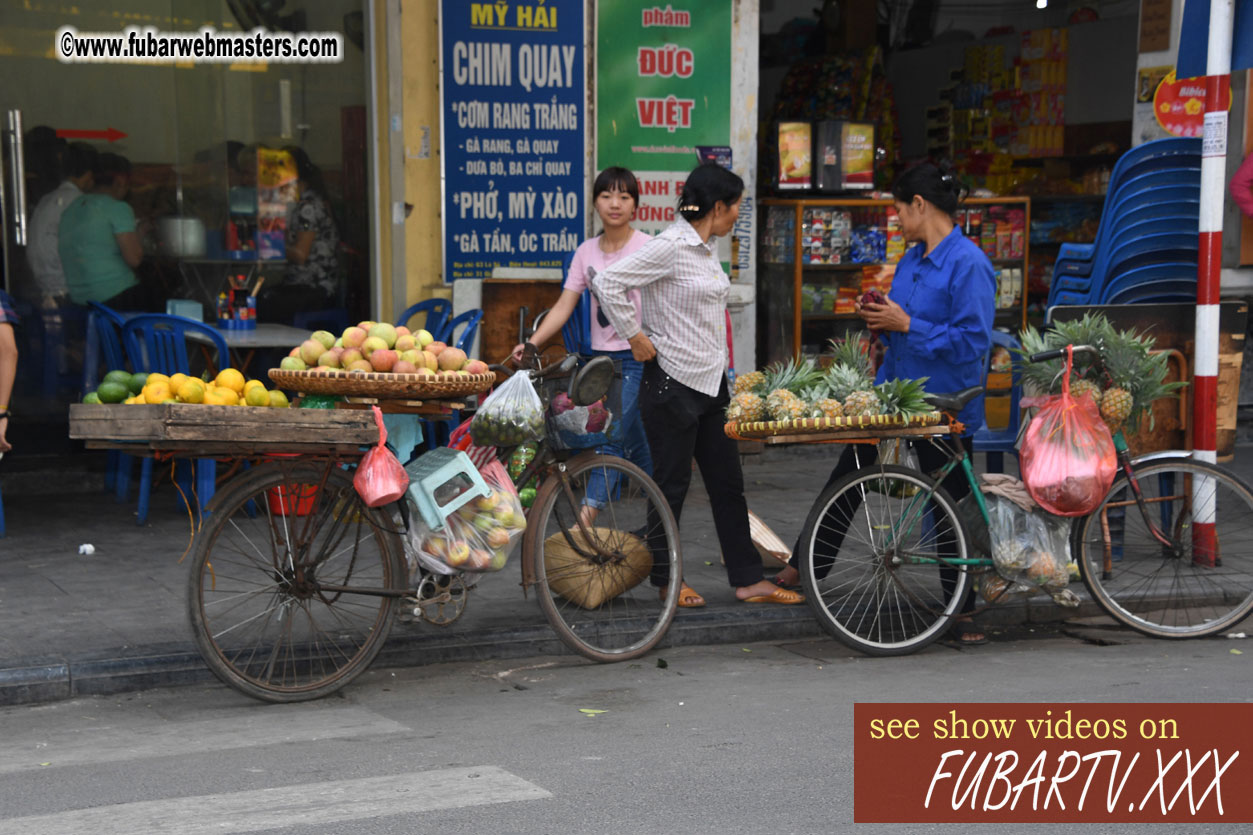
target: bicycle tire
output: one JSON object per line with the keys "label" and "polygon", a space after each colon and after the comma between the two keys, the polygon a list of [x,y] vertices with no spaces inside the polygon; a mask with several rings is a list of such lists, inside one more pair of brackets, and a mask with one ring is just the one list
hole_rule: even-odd
{"label": "bicycle tire", "polygon": [[[821,492],[809,514],[800,538],[799,571],[808,602],[823,629],[845,645],[871,656],[898,656],[918,651],[940,637],[965,599],[970,581],[969,572],[958,565],[949,567],[955,574],[952,589],[946,593],[937,563],[920,564],[900,561],[876,539],[877,531],[900,528],[902,521],[912,521],[908,527],[923,530],[926,506],[916,503],[930,490],[933,504],[943,516],[931,522],[931,539],[920,538],[914,547],[930,552],[951,539],[955,558],[966,558],[970,540],[955,501],[937,482],[917,470],[889,465],[852,472]],[[844,531],[837,549],[833,538],[840,529]],[[866,535],[854,537],[854,524],[859,532],[864,523]],[[896,506],[905,518],[890,515]]]}
{"label": "bicycle tire", "polygon": [[[1223,469],[1197,460],[1167,459],[1135,469],[1135,475],[1154,520],[1173,541],[1169,549],[1153,538],[1135,502],[1126,475],[1118,477],[1094,514],[1076,519],[1072,526],[1072,549],[1086,587],[1100,607],[1118,622],[1145,635],[1163,638],[1195,638],[1217,634],[1232,628],[1253,611],[1253,555],[1247,554],[1247,543],[1253,534],[1253,489]],[[1215,533],[1220,550],[1219,565],[1208,566],[1194,559],[1191,508],[1195,478],[1207,480],[1197,487],[1203,499],[1214,501],[1217,522]],[[1109,536],[1109,559],[1106,563],[1106,532]]]}
{"label": "bicycle tire", "polygon": [[[188,589],[190,621],[197,645],[207,665],[221,681],[245,694],[264,701],[283,703],[319,698],[342,688],[367,668],[379,652],[392,626],[395,598],[365,591],[403,590],[407,581],[402,546],[389,516],[362,504],[347,473],[318,463],[292,462],[261,464],[236,477],[216,498],[195,543]],[[290,541],[305,544],[290,549]]]}
{"label": "bicycle tire", "polygon": [[[659,643],[674,617],[682,577],[678,527],[660,489],[642,469],[621,458],[585,452],[550,472],[541,483],[529,517],[523,557],[528,563],[525,572],[533,579],[541,610],[562,642],[573,651],[599,663],[635,659]],[[595,542],[613,556],[607,560],[597,555],[579,529],[574,502],[586,495],[587,478],[598,472],[607,479],[613,471],[621,477],[616,497],[601,511],[589,530]],[[647,537],[651,533],[667,579],[664,597],[648,579],[654,560],[648,553]],[[617,585],[631,584],[617,595],[610,594]],[[650,520],[650,505],[656,514]]]}

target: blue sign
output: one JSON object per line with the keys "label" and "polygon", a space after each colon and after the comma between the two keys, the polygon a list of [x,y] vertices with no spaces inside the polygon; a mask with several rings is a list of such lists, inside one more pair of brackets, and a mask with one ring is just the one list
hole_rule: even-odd
{"label": "blue sign", "polygon": [[441,35],[444,280],[490,277],[493,267],[561,267],[565,257],[580,244],[584,228],[584,124],[585,76],[583,0],[498,0],[494,2],[441,1]]}

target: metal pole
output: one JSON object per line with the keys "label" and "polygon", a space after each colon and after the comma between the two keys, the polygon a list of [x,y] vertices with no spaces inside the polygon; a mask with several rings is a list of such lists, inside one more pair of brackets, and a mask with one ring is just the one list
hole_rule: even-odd
{"label": "metal pole", "polygon": [[[1199,229],[1199,247],[1193,390],[1193,436],[1194,458],[1212,463],[1216,460],[1216,445],[1220,278],[1228,121],[1229,80],[1233,31],[1234,0],[1210,0],[1210,24],[1208,36]],[[1214,566],[1217,556],[1214,486],[1210,479],[1196,478],[1193,485],[1193,559],[1197,564]]]}

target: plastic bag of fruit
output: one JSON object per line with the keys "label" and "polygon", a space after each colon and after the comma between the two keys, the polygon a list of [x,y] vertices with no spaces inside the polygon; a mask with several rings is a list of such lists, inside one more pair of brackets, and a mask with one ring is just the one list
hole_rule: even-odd
{"label": "plastic bag of fruit", "polygon": [[1110,432],[1091,397],[1073,397],[1070,392],[1070,380],[1073,364],[1072,350],[1068,347],[1061,395],[1049,396],[1027,426],[1020,452],[1020,467],[1023,480],[1032,498],[1047,511],[1062,516],[1077,516],[1089,514],[1102,502],[1117,471],[1117,456]]}
{"label": "plastic bag of fruit", "polygon": [[527,526],[522,505],[503,464],[495,459],[480,468],[480,472],[492,492],[489,496],[475,498],[446,518],[441,529],[429,529],[419,514],[410,513],[409,549],[423,566],[434,573],[447,574],[458,572],[494,572],[504,568],[510,554]]}
{"label": "plastic bag of fruit", "polygon": [[353,485],[367,507],[380,507],[391,503],[404,496],[409,484],[409,476],[396,457],[386,445],[387,433],[380,408],[373,405],[372,410],[380,434],[378,444],[369,450],[362,459],[353,478]]}
{"label": "plastic bag of fruit", "polygon": [[469,431],[474,444],[481,446],[513,447],[530,440],[541,440],[545,434],[544,407],[533,384],[530,372],[520,370],[495,389],[480,406],[470,424]]}
{"label": "plastic bag of fruit", "polygon": [[1006,582],[1002,587],[990,580],[984,583],[982,591],[986,599],[989,593],[999,597],[1008,594],[1042,591],[1053,596],[1057,602],[1068,605],[1071,596],[1061,596],[1069,583],[1068,550],[1065,533],[1045,514],[1026,510],[1007,498],[996,495],[986,495],[990,523],[989,528],[992,556],[998,575]]}

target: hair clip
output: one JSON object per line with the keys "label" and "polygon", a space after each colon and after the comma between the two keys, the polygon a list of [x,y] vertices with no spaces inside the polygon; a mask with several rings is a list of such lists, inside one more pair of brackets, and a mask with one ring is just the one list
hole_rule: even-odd
{"label": "hair clip", "polygon": [[941,174],[941,178],[944,183],[948,184],[952,184],[954,180],[952,173],[946,172]]}
{"label": "hair clip", "polygon": [[699,211],[700,207],[697,205],[692,205],[684,205],[679,207],[679,212],[692,211]]}

